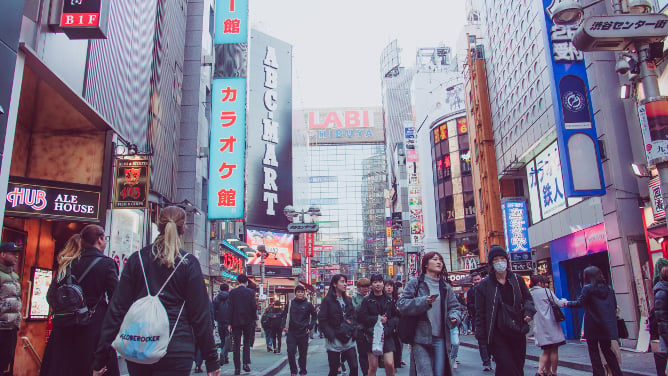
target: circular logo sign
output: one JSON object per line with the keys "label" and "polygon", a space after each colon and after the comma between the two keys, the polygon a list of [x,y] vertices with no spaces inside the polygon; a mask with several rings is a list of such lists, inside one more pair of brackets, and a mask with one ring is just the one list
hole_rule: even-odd
{"label": "circular logo sign", "polygon": [[568,91],[563,95],[562,99],[563,105],[564,103],[565,108],[572,112],[578,112],[584,109],[586,104],[586,99],[582,93],[574,91]]}

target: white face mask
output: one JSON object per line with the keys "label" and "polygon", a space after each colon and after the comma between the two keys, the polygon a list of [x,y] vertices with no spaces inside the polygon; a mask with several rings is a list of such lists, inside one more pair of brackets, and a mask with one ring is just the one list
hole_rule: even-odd
{"label": "white face mask", "polygon": [[500,261],[493,264],[493,267],[496,272],[500,273],[504,272],[507,268],[507,262],[505,261]]}

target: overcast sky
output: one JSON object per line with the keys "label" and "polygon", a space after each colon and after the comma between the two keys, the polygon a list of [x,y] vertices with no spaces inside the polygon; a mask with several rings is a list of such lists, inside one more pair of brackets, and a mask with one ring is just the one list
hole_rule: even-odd
{"label": "overcast sky", "polygon": [[307,0],[250,0],[251,27],[293,45],[293,109],[320,107],[361,107],[381,105],[379,61],[383,48],[394,39],[398,39],[398,45],[402,49],[401,64],[407,67],[414,66],[416,47],[434,47],[443,44],[454,49],[465,21],[465,0]]}

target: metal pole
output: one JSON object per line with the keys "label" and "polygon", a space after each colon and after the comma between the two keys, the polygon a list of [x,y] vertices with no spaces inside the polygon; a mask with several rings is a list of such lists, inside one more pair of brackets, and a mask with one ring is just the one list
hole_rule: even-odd
{"label": "metal pole", "polygon": [[257,249],[260,253],[261,263],[261,275],[260,296],[264,295],[265,299],[261,301],[261,310],[263,313],[266,308],[266,305],[268,297],[268,292],[264,292],[265,276],[265,257],[266,247],[262,244],[263,245],[258,245]]}
{"label": "metal pole", "polygon": [[[637,43],[636,48],[638,52],[639,61],[639,77],[641,81],[645,99],[647,100],[661,95],[659,89],[658,77],[655,66],[655,63],[650,54],[649,44],[645,43]],[[664,203],[664,208],[668,198],[668,162],[661,162],[656,165],[660,179],[661,186]]]}

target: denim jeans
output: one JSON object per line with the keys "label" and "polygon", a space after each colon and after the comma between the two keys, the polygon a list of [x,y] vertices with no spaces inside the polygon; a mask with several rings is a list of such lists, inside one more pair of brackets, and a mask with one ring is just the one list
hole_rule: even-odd
{"label": "denim jeans", "polygon": [[445,338],[436,337],[432,337],[432,344],[434,352],[433,371],[433,376],[444,376],[445,372],[446,358],[445,360],[446,348]]}
{"label": "denim jeans", "polygon": [[264,331],[266,342],[266,346],[270,348],[273,348],[273,334],[271,330],[272,329],[266,328]]}
{"label": "denim jeans", "polygon": [[457,357],[460,343],[459,334],[459,329],[456,327],[450,330],[451,349],[450,354],[450,359],[454,361]]}

